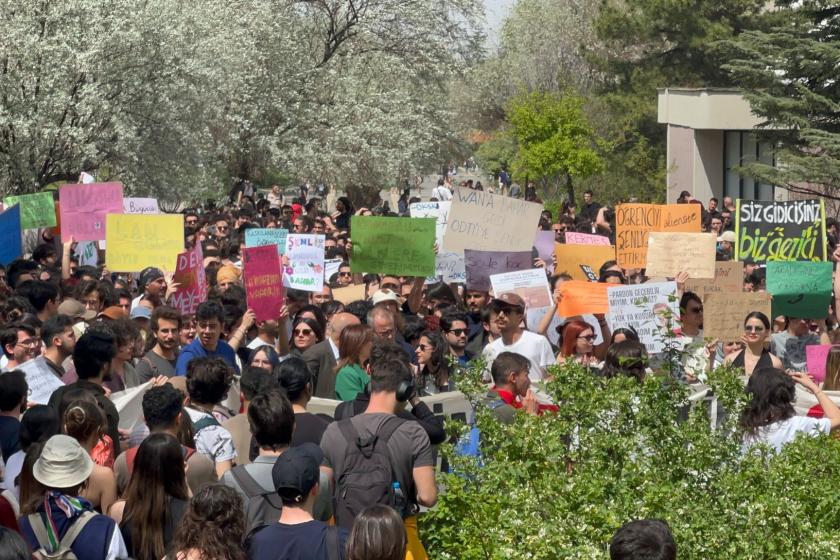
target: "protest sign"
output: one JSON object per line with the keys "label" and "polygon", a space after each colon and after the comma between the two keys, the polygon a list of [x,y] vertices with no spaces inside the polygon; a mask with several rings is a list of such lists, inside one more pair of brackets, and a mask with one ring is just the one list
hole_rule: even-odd
{"label": "protest sign", "polygon": [[174,271],[178,255],[184,250],[183,223],[183,216],[179,214],[159,214],[155,215],[133,214],[108,214],[106,220],[106,239],[107,243],[106,266],[111,272],[135,272],[151,266],[167,271]]}
{"label": "protest sign", "polygon": [[568,273],[573,279],[586,281],[590,279],[583,267],[588,267],[597,275],[600,268],[606,261],[615,260],[615,246],[602,246],[555,244],[555,274]]}
{"label": "protest sign", "polygon": [[436,201],[431,202],[422,202],[414,203],[409,206],[410,218],[433,218],[436,220],[435,225],[435,241],[441,249],[442,248],[448,217],[451,210],[451,201]]}
{"label": "protest sign", "polygon": [[773,316],[784,315],[791,317],[814,319],[826,318],[833,288],[833,262],[785,261],[768,261],[767,266],[767,291],[773,295]]}
{"label": "protest sign", "polygon": [[125,214],[159,214],[160,212],[157,199],[153,198],[123,198],[123,210]]}
{"label": "protest sign", "polygon": [[2,239],[2,243],[0,243],[0,264],[5,265],[11,262],[22,255],[22,238],[20,206],[16,205],[0,213],[0,239]]}
{"label": "protest sign", "polygon": [[246,248],[270,245],[277,245],[278,254],[282,255],[285,254],[287,242],[288,230],[277,228],[252,228],[245,231],[245,244]]}
{"label": "protest sign", "polygon": [[609,312],[609,305],[607,291],[609,284],[575,280],[564,282],[558,286],[562,294],[562,298],[559,303],[557,313],[563,316],[568,317],[586,314],[605,314]]}
{"label": "protest sign", "polygon": [[449,213],[451,209],[451,202],[447,201],[425,202],[414,203],[409,206],[411,218],[432,218],[436,219],[435,232],[435,242],[438,247],[438,252],[435,258],[435,272],[433,276],[427,278],[430,284],[438,281],[451,282],[465,282],[465,275],[463,254],[443,251],[443,240]]}
{"label": "protest sign", "polygon": [[143,418],[142,405],[143,397],[148,390],[152,386],[152,382],[150,381],[141,385],[126,389],[120,392],[112,393],[109,397],[117,411],[119,416],[119,429],[131,431]]}
{"label": "protest sign", "polygon": [[807,371],[814,379],[817,383],[821,383],[825,380],[826,372],[826,363],[827,357],[833,345],[808,345],[806,348],[806,367]]}
{"label": "protest sign", "polygon": [[534,242],[534,248],[537,250],[539,258],[543,260],[546,264],[546,266],[551,266],[553,255],[554,257],[555,235],[553,231],[537,231]]}
{"label": "protest sign", "polygon": [[743,291],[743,283],[744,267],[742,262],[736,261],[721,261],[715,263],[715,274],[713,279],[702,279],[690,278],[686,283],[686,291],[695,292],[702,300],[707,294],[723,292],[738,292]]}
{"label": "protest sign", "polygon": [[484,191],[456,188],[453,195],[451,210],[448,216],[443,249],[450,252],[462,252],[466,249],[489,251],[503,251],[512,252],[531,251],[533,244],[533,238],[530,232],[536,232],[542,210],[542,205],[494,194]]}
{"label": "protest sign", "polygon": [[825,208],[823,200],[803,200],[782,202],[764,201],[750,201],[738,199],[736,206],[735,224],[737,241],[734,256],[735,260],[743,260],[750,256],[757,264],[773,261],[827,261],[827,248],[825,222]]}
{"label": "protest sign", "polygon": [[46,227],[56,227],[56,221],[55,208],[52,193],[48,192],[41,192],[39,193],[6,197],[3,201],[4,207],[7,209],[16,204],[20,205],[21,217],[21,225],[22,229],[32,229]]}
{"label": "protest sign", "polygon": [[312,234],[289,234],[287,238],[287,245],[285,255],[288,261],[284,271],[283,282],[285,287],[309,291],[318,292],[323,289],[324,277],[324,248],[325,236]]}
{"label": "protest sign", "polygon": [[48,404],[50,397],[55,390],[65,385],[50,368],[45,362],[43,357],[38,357],[21,364],[16,368],[24,373],[27,383],[29,392],[27,401],[31,403],[44,404]]}
{"label": "protest sign", "polygon": [[123,214],[123,185],[119,183],[93,183],[89,184],[72,184],[64,185],[59,188],[60,216],[62,231],[62,239],[69,240],[71,236],[77,241],[97,241],[106,239],[106,214]]}
{"label": "protest sign", "polygon": [[564,234],[566,244],[575,245],[586,245],[609,246],[611,245],[610,239],[604,236],[567,231]]}
{"label": "protest sign", "polygon": [[360,284],[358,285],[351,285],[340,288],[336,288],[332,290],[333,295],[333,299],[346,305],[356,301],[365,299],[365,284]]}
{"label": "protest sign", "polygon": [[626,286],[622,285],[612,286],[607,289],[610,310],[607,316],[612,332],[621,327],[633,327],[639,335],[640,340],[646,347],[649,353],[660,353],[664,347],[663,343],[669,326],[674,327],[679,313],[677,296],[677,287],[675,282],[662,282]]}
{"label": "protest sign", "polygon": [[763,292],[739,292],[724,292],[707,295],[703,302],[704,312],[703,318],[704,336],[726,342],[740,340],[744,332],[744,322],[747,315],[754,311],[759,311],[772,318],[769,293]]}
{"label": "protest sign", "polygon": [[716,244],[716,235],[711,233],[650,232],[648,238],[648,245],[646,271],[646,275],[650,277],[662,276],[667,277],[675,277],[680,271],[688,273],[690,278],[714,278],[715,272]]}
{"label": "protest sign", "polygon": [[281,309],[284,303],[285,289],[284,291],[280,257],[275,248],[269,245],[256,247],[244,248],[243,253],[244,283],[248,308],[254,310],[257,321],[277,320]]}
{"label": "protest sign", "polygon": [[447,252],[436,255],[435,266],[435,275],[432,279],[432,283],[440,281],[448,283],[456,282],[461,283],[465,283],[466,279],[465,260],[464,256],[456,253]]}
{"label": "protest sign", "polygon": [[74,251],[79,261],[79,266],[98,266],[98,252],[97,243],[93,241],[85,241],[77,244]]}
{"label": "protest sign", "polygon": [[616,253],[618,264],[624,268],[644,268],[647,262],[648,236],[649,232],[672,232],[699,233],[701,229],[701,206],[697,204],[679,204],[665,205],[643,204],[624,204],[616,207]]}
{"label": "protest sign", "polygon": [[505,273],[490,275],[490,281],[494,294],[498,295],[507,292],[514,292],[524,300],[526,308],[547,307],[551,305],[551,297],[548,282],[544,269],[538,268],[537,269],[521,270]]}
{"label": "protest sign", "polygon": [[485,291],[490,291],[491,287],[490,276],[494,274],[498,274],[517,270],[530,269],[534,266],[531,250],[520,252],[492,251],[472,250],[468,249],[464,251],[464,256],[467,289]]}
{"label": "protest sign", "polygon": [[340,259],[329,259],[325,260],[324,265],[324,279],[325,283],[328,283],[333,274],[337,274],[339,270],[343,261],[344,260]]}
{"label": "protest sign", "polygon": [[184,315],[194,314],[199,304],[205,301],[207,297],[207,286],[203,261],[203,255],[201,243],[197,243],[194,248],[178,255],[173,282],[180,284],[177,290],[171,297],[171,304]]}
{"label": "protest sign", "polygon": [[353,216],[351,220],[353,250],[351,258],[351,271],[355,273],[375,273],[414,276],[429,276],[435,274],[435,258],[434,251],[436,220],[429,218],[409,218],[366,216]]}

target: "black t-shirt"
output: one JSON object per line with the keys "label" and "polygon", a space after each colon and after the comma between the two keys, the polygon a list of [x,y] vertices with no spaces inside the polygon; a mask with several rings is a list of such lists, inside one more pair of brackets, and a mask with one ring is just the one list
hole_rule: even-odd
{"label": "black t-shirt", "polygon": [[[276,523],[268,526],[258,531],[250,540],[248,555],[248,560],[329,560],[327,537],[328,525],[320,521],[315,520],[294,525]],[[336,528],[338,535],[339,559],[345,559],[344,550],[349,533],[346,529]]]}
{"label": "black t-shirt", "polygon": [[19,435],[20,423],[18,419],[8,416],[0,416],[0,448],[4,462],[8,461],[9,457],[20,449],[19,440]]}
{"label": "black t-shirt", "polygon": [[325,417],[307,412],[295,413],[295,427],[291,442],[292,447],[300,445],[306,442],[310,442],[316,445],[320,445],[323,434],[330,422]]}

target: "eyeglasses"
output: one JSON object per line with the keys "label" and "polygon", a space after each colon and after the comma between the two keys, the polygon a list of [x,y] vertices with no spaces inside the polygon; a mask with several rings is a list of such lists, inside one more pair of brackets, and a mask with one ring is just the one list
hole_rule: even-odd
{"label": "eyeglasses", "polygon": [[445,332],[450,333],[451,333],[457,336],[462,336],[466,334],[467,333],[467,329],[451,329]]}
{"label": "eyeglasses", "polygon": [[579,336],[576,338],[585,340],[591,342],[595,340],[596,338],[596,336],[594,334],[592,335]]}
{"label": "eyeglasses", "polygon": [[760,333],[764,332],[765,328],[763,326],[759,326],[747,325],[744,328],[745,332],[754,333]]}
{"label": "eyeglasses", "polygon": [[341,272],[341,270],[338,274],[340,275],[338,276],[350,276],[353,274],[350,272]]}
{"label": "eyeglasses", "polygon": [[292,332],[296,336],[309,336],[313,334],[313,331],[310,329],[297,329]]}
{"label": "eyeglasses", "polygon": [[229,227],[227,226],[217,226],[216,230],[217,229],[219,231],[228,231]]}
{"label": "eyeglasses", "polygon": [[36,339],[27,339],[17,343],[17,345],[24,347],[33,347],[38,345],[39,341]]}

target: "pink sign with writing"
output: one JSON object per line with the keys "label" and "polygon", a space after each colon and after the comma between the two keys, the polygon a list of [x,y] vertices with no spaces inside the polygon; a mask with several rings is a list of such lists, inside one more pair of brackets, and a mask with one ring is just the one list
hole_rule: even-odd
{"label": "pink sign with writing", "polygon": [[604,236],[588,234],[576,232],[571,232],[567,231],[565,234],[565,240],[567,244],[584,245],[590,245],[607,246],[611,245],[609,238]]}
{"label": "pink sign with writing", "polygon": [[806,348],[806,365],[808,373],[812,376],[817,383],[823,382],[826,374],[826,359],[830,350],[833,345],[808,345]]}
{"label": "pink sign with writing", "polygon": [[285,294],[279,256],[275,245],[266,245],[243,249],[243,258],[245,287],[248,307],[255,311],[257,321],[275,320],[278,318],[284,299]]}
{"label": "pink sign with writing", "polygon": [[59,188],[60,219],[62,238],[67,241],[72,236],[77,241],[98,241],[106,239],[106,214],[123,214],[123,183],[109,183],[72,184],[64,185]]}
{"label": "pink sign with writing", "polygon": [[193,314],[200,303],[204,302],[207,298],[207,288],[201,243],[191,250],[178,255],[173,282],[180,284],[177,290],[171,297],[171,304],[183,314]]}

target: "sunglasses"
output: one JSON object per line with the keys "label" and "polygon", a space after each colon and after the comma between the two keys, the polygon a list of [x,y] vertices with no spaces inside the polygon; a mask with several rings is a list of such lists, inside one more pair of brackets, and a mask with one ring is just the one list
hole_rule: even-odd
{"label": "sunglasses", "polygon": [[420,351],[424,351],[433,349],[433,347],[429,345],[427,345],[420,343],[422,344],[418,344],[418,348]]}
{"label": "sunglasses", "polygon": [[313,334],[313,331],[310,329],[300,329],[298,330],[294,330],[293,333],[296,336],[309,336]]}
{"label": "sunglasses", "polygon": [[217,226],[216,230],[217,229],[219,231],[228,231],[228,226]]}
{"label": "sunglasses", "polygon": [[339,276],[350,276],[353,274],[350,272],[338,272]]}
{"label": "sunglasses", "polygon": [[744,327],[745,332],[755,333],[759,333],[764,332],[765,328],[762,326],[754,326],[748,325]]}
{"label": "sunglasses", "polygon": [[579,339],[582,339],[587,341],[590,342],[594,341],[596,338],[596,336],[594,335],[588,335],[584,336],[578,336]]}
{"label": "sunglasses", "polygon": [[450,333],[457,335],[455,336],[462,336],[466,334],[467,333],[467,329],[451,329],[445,332]]}

